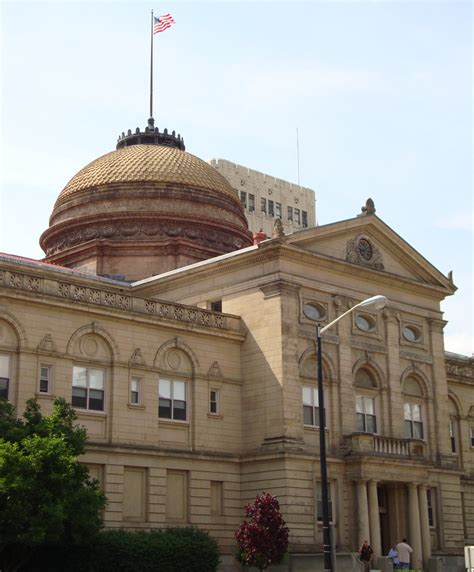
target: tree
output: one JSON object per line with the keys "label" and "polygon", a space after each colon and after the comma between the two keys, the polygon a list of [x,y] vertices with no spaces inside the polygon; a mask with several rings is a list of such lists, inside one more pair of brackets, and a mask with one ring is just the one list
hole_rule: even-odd
{"label": "tree", "polygon": [[16,419],[12,405],[0,398],[0,569],[6,572],[13,572],[22,568],[38,547],[49,545],[87,543],[102,527],[101,513],[106,501],[97,481],[90,480],[87,468],[78,462],[78,456],[84,453],[87,436],[85,428],[74,425],[76,415],[73,409],[62,399],[55,400],[52,415],[43,416],[36,400],[28,400],[23,419]]}
{"label": "tree", "polygon": [[249,521],[244,520],[235,534],[239,547],[238,559],[245,566],[254,566],[261,570],[265,570],[270,564],[277,564],[281,562],[288,549],[288,538],[289,530],[286,526],[281,514],[278,500],[270,494],[265,492],[256,497],[255,503],[246,505],[245,514]]}

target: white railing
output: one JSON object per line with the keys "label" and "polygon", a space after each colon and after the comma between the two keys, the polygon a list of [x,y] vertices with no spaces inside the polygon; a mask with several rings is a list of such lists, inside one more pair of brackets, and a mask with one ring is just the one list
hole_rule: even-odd
{"label": "white railing", "polygon": [[374,436],[374,450],[376,453],[387,454],[402,456],[410,456],[410,450],[409,441],[402,439],[393,438],[377,436]]}

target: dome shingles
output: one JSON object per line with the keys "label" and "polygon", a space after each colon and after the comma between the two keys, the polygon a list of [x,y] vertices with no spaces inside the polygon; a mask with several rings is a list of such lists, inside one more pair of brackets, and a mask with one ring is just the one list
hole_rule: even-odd
{"label": "dome shingles", "polygon": [[183,185],[187,187],[203,189],[224,194],[238,200],[237,194],[225,178],[206,162],[193,155],[175,148],[157,145],[133,145],[110,152],[95,160],[82,169],[70,180],[57,199],[56,207],[81,191],[117,183],[153,182]]}

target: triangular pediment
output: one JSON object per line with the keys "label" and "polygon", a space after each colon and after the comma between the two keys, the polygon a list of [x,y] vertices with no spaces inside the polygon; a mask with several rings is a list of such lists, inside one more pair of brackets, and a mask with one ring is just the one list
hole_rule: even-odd
{"label": "triangular pediment", "polygon": [[285,244],[349,264],[424,284],[453,291],[456,289],[453,283],[377,216],[373,215],[366,215],[326,225],[316,227],[292,234],[285,238]]}

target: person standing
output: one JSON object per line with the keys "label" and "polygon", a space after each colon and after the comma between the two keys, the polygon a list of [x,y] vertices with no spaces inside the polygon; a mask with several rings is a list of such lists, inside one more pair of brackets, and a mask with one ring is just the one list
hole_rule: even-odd
{"label": "person standing", "polygon": [[410,569],[410,565],[411,555],[413,551],[412,547],[407,543],[407,539],[403,538],[401,543],[396,544],[396,548],[398,555],[399,565],[400,569],[406,569],[406,570]]}
{"label": "person standing", "polygon": [[367,540],[365,540],[362,545],[359,551],[359,557],[364,566],[364,572],[370,572],[370,567],[371,569],[370,563],[372,559],[373,555],[373,550]]}

